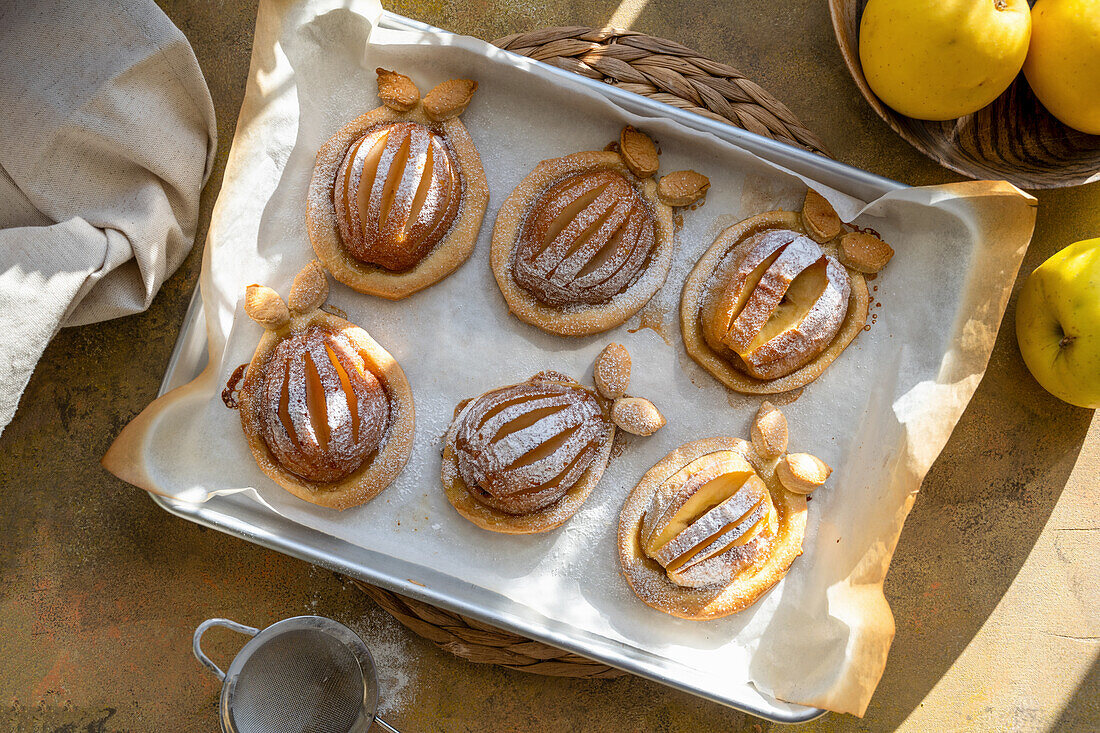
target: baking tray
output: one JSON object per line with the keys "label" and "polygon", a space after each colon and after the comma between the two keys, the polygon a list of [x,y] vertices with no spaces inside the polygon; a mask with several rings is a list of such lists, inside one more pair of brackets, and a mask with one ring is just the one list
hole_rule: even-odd
{"label": "baking tray", "polygon": [[[794,723],[812,720],[826,711],[781,701],[762,693],[747,683],[723,694],[709,691],[704,675],[688,667],[643,650],[552,620],[507,598],[426,567],[374,552],[296,523],[242,495],[214,496],[201,505],[150,494],[155,503],[174,515],[358,579],[604,663],[733,708],[777,722]],[[765,159],[861,199],[870,201],[905,185],[788,145],[562,70],[548,67],[564,84],[588,87],[627,111],[643,116],[672,118],[684,126],[719,137]],[[202,300],[196,287],[160,388],[159,396],[194,379],[208,362]],[[379,24],[384,28],[449,34],[443,30],[385,11]]]}

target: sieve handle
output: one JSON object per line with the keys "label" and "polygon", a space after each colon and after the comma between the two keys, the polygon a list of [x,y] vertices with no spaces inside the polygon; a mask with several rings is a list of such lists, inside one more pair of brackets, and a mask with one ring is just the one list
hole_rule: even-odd
{"label": "sieve handle", "polygon": [[381,728],[390,733],[401,733],[398,731],[379,717],[375,717],[374,722],[378,724]]}
{"label": "sieve handle", "polygon": [[214,626],[220,626],[253,637],[259,633],[258,629],[250,627],[222,618],[213,618],[202,622],[196,629],[193,636],[193,654],[203,665],[209,669],[221,680],[225,680],[225,673],[201,650],[201,638],[208,629]]}

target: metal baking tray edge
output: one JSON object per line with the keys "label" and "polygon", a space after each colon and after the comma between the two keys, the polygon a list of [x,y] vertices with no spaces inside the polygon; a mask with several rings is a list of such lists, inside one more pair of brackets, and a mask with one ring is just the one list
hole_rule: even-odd
{"label": "metal baking tray edge", "polygon": [[[746,683],[725,694],[708,691],[697,684],[698,673],[685,666],[617,641],[575,629],[524,607],[507,598],[428,568],[374,552],[298,524],[240,495],[216,496],[199,505],[150,494],[154,502],[171,514],[361,580],[601,662],[709,700],[779,723],[802,723],[823,715],[826,710],[778,701]],[[801,172],[832,187],[868,201],[905,185],[803,150],[557,68],[545,66],[567,84],[580,84],[598,92],[633,114],[671,118],[692,129],[714,135],[774,163]],[[196,287],[159,391],[159,396],[195,378],[205,365],[207,356],[202,299]],[[449,33],[443,30],[385,11],[379,26],[391,29]],[[465,599],[479,595],[487,601],[478,605]],[[501,51],[525,64],[531,60]]]}

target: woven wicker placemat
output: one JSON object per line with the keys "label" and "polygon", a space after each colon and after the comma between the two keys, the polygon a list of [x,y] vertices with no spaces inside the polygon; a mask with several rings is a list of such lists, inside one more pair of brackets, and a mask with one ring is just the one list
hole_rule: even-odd
{"label": "woven wicker placemat", "polygon": [[[676,42],[628,30],[581,27],[556,27],[507,36],[492,42],[499,47],[740,128],[827,155],[823,143],[780,102],[731,66],[711,60]],[[446,651],[473,662],[487,663],[538,674],[584,678],[611,678],[628,674],[620,670],[354,579],[355,585],[403,625]]]}

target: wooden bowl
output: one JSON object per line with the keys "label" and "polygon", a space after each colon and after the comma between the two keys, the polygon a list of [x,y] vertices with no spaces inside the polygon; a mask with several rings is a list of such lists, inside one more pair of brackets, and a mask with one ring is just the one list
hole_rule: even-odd
{"label": "wooden bowl", "polygon": [[861,92],[882,119],[913,146],[945,167],[974,179],[1005,179],[1022,188],[1037,189],[1079,185],[1100,180],[1100,136],[1093,136],[1068,128],[1046,111],[1032,92],[1022,73],[998,99],[978,112],[947,122],[921,121],[901,115],[885,105],[870,88],[860,64],[858,44],[859,23],[867,0],[829,0],[831,17],[839,47],[850,72]]}

